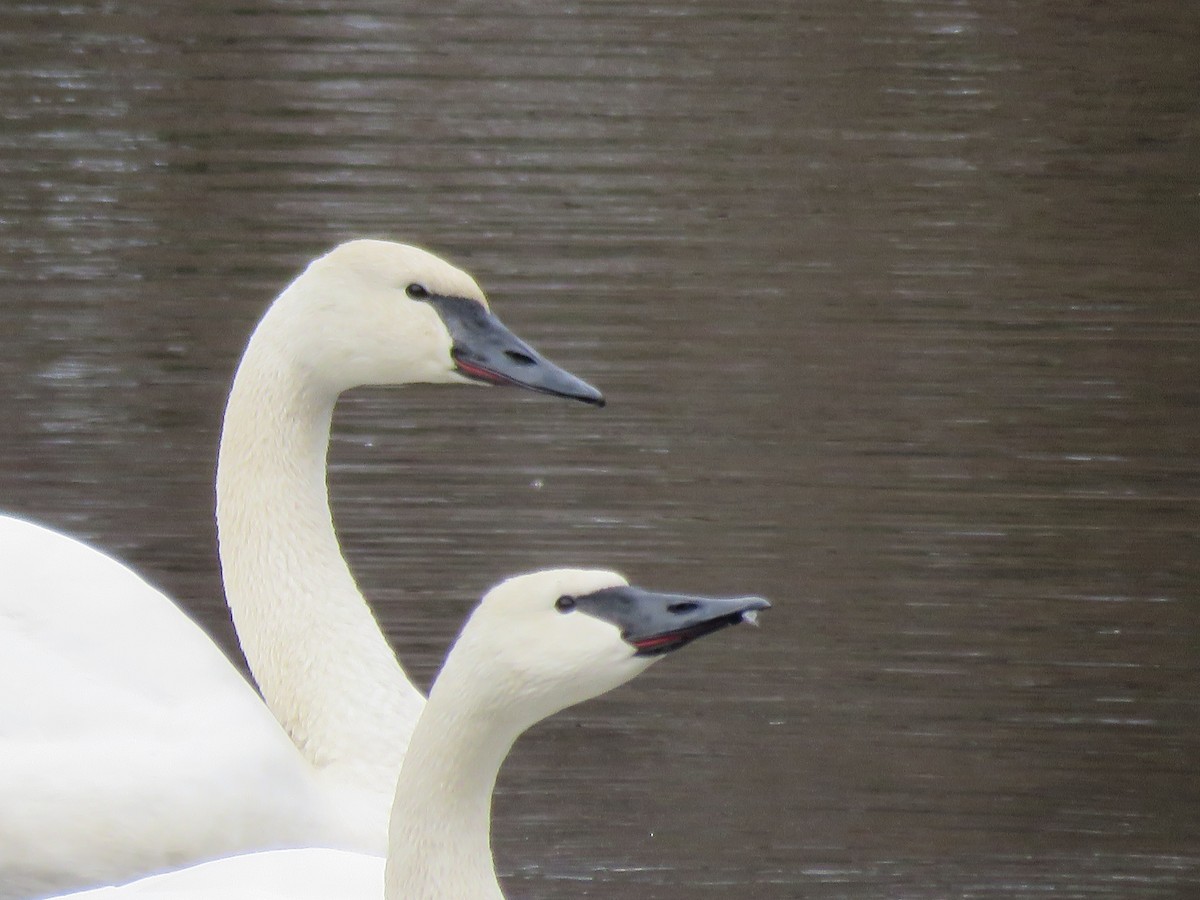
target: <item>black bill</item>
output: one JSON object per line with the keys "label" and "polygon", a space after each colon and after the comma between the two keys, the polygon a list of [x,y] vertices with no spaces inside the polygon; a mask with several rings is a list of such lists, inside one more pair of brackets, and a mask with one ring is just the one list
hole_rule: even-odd
{"label": "black bill", "polygon": [[714,598],[677,594],[656,593],[632,586],[605,588],[585,596],[562,599],[559,609],[575,609],[609,622],[620,629],[622,638],[636,649],[637,655],[646,656],[663,654],[677,649],[698,638],[743,621],[754,622],[758,611],[768,609],[771,603],[760,597]]}
{"label": "black bill", "polygon": [[451,353],[459,372],[466,377],[490,384],[515,386],[538,392],[577,400],[597,406],[605,406],[605,400],[602,394],[588,383],[550,362],[514,334],[494,315],[477,301],[465,298],[434,295],[426,300],[436,309],[446,325],[453,342]]}

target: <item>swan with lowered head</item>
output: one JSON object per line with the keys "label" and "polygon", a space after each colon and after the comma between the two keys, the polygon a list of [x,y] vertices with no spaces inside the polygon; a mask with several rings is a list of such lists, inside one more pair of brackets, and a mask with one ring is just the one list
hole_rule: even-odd
{"label": "swan with lowered head", "polygon": [[751,617],[770,605],[758,596],[722,599],[655,593],[631,586],[613,572],[564,569],[513,577],[490,591],[471,615],[440,671],[414,732],[397,782],[386,859],[324,848],[260,853],[215,861],[131,884],[79,894],[75,900],[144,900],[148,898],[227,900],[503,900],[490,846],[491,797],[500,766],[518,736],[535,723],[567,707],[613,689],[646,669],[653,661],[695,639]]}
{"label": "swan with lowered head", "polygon": [[261,701],[210,638],[166,597],[121,564],[82,543],[19,519],[0,516],[0,898],[26,897],[126,879],[215,857],[273,847],[320,845],[382,853],[396,775],[424,699],[406,676],[354,582],[333,529],[326,484],[326,457],[333,407],[340,392],[359,384],[450,383],[508,384],[601,405],[598,391],[547,361],[503,326],[470,276],[421,249],[388,242],[359,240],[342,245],[312,263],[270,306],[251,337],[233,383],[223,425],[217,475],[217,525],[226,596],[246,658],[262,693]]}

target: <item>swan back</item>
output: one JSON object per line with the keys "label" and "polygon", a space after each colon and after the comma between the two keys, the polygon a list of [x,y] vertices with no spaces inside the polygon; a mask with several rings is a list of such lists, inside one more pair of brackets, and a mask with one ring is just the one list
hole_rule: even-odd
{"label": "swan back", "polygon": [[332,841],[344,829],[357,834],[365,817],[329,828],[314,812],[332,808],[323,791],[312,783],[303,761],[252,689],[201,629],[142,577],[105,554],[55,531],[0,515],[0,566],[9,578],[0,596],[0,879],[0,898],[40,896],[67,886],[126,878],[176,862],[319,837]]}

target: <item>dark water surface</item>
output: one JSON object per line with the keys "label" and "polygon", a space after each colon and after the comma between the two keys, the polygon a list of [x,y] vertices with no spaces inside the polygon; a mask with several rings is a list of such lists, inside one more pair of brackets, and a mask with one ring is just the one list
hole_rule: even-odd
{"label": "dark water surface", "polygon": [[505,574],[569,562],[616,567],[646,586],[766,594],[777,604],[760,630],[735,629],[672,658],[630,686],[535,728],[501,774],[496,850],[513,897],[760,898],[1180,898],[1200,896],[1200,305],[1200,8],[1190,3],[761,2],[429,4],[276,1],[115,2],[0,6],[0,506],[52,523],[118,554],[181,599],[233,650],[215,562],[210,485],[223,395],[248,331],[267,302],[307,259],[350,235],[389,236],[426,245],[472,270],[513,329],[609,394],[604,411],[511,392],[428,388],[353,392],[339,408],[331,474],[339,527],[357,573],[411,671],[427,684],[473,598]]}

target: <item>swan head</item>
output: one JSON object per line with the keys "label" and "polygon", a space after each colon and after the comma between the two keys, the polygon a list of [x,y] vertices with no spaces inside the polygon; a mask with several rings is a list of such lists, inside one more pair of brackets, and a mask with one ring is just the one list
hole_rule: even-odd
{"label": "swan head", "polygon": [[476,707],[489,715],[507,717],[519,731],[562,709],[611,690],[636,676],[658,659],[696,639],[742,621],[754,621],[755,614],[771,605],[761,597],[716,598],[655,592],[632,586],[619,574],[603,570],[556,569],[513,577],[490,590],[470,617],[439,679],[469,677]]}
{"label": "swan head", "polygon": [[603,396],[592,386],[550,362],[512,332],[491,311],[486,297],[471,276],[422,248],[387,241],[359,239],[345,243],[312,262],[272,305],[259,330],[273,336],[276,349],[304,368],[309,380],[336,394],[362,384],[435,383],[468,383],[511,385],[603,406]]}

